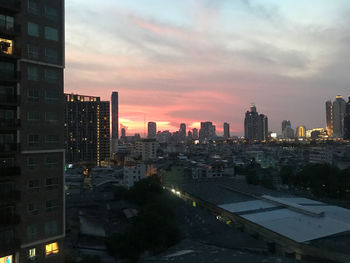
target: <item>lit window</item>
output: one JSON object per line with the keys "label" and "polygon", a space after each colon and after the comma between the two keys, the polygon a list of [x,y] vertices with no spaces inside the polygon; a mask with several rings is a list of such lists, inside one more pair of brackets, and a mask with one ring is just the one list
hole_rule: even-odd
{"label": "lit window", "polygon": [[28,257],[29,255],[29,259],[35,259],[36,257],[36,249],[34,248],[30,249],[29,250],[29,254]]}
{"label": "lit window", "polygon": [[12,263],[13,261],[13,256],[11,255],[3,257],[0,258],[0,263]]}
{"label": "lit window", "polygon": [[10,55],[13,54],[13,41],[11,40],[0,38],[0,52],[4,54]]}
{"label": "lit window", "polygon": [[58,243],[56,242],[49,244],[46,245],[46,256],[53,254],[57,254],[59,252]]}

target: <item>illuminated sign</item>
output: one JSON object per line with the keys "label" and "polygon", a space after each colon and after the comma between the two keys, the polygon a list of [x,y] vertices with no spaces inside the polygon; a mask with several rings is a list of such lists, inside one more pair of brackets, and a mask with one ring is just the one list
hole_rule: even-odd
{"label": "illuminated sign", "polygon": [[11,255],[3,257],[0,258],[0,263],[13,263],[13,256]]}

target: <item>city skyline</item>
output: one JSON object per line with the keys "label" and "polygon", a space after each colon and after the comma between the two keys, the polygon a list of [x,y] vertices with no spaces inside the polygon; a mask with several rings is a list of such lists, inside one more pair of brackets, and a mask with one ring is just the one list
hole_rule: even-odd
{"label": "city skyline", "polygon": [[[187,123],[189,128],[198,127],[200,121],[215,121],[221,129],[223,122],[229,122],[233,134],[243,135],[242,116],[250,102],[255,102],[270,119],[271,130],[279,130],[281,121],[288,118],[295,126],[302,125],[309,127],[325,127],[324,102],[336,94],[347,96],[349,79],[346,71],[349,53],[347,49],[349,41],[347,10],[350,6],[349,1],[324,1],[320,3],[313,1],[246,1],[181,1],[172,2],[156,1],[132,1],[124,2],[72,0],[67,3],[67,68],[65,92],[99,96],[105,101],[114,89],[120,93],[120,123],[127,127],[127,133],[143,133],[145,121],[156,121],[160,130],[177,130],[181,122]],[[92,15],[96,18],[94,24],[89,23]],[[96,36],[101,41],[89,41]]]}

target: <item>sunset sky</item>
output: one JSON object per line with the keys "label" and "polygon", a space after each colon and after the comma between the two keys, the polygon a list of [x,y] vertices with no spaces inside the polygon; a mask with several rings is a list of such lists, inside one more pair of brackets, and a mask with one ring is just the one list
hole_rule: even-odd
{"label": "sunset sky", "polygon": [[108,101],[112,91],[119,91],[120,124],[126,126],[128,136],[137,132],[143,133],[145,121],[157,121],[158,130],[178,130],[182,121],[190,127],[198,127],[200,121],[213,121],[217,126],[218,134],[222,131],[223,122],[230,122],[232,134],[242,135],[244,114],[251,102],[255,102],[258,111],[267,115],[269,119],[269,130],[280,133],[282,119],[290,119],[293,127],[304,124],[307,128],[325,127],[325,100],[340,94],[347,98],[350,93],[350,0],[164,0],[67,0],[66,5],[66,55],[65,92],[99,96]]}

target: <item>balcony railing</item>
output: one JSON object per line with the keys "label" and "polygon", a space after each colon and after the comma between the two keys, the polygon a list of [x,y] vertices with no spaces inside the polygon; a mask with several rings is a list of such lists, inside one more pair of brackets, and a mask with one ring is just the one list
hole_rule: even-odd
{"label": "balcony railing", "polygon": [[19,128],[20,124],[20,120],[18,119],[4,119],[0,118],[0,130],[5,129],[15,129]]}
{"label": "balcony railing", "polygon": [[13,167],[0,167],[0,176],[17,176],[21,175],[21,168],[17,166]]}
{"label": "balcony railing", "polygon": [[0,143],[0,152],[4,153],[13,152],[18,152],[20,149],[20,144],[18,143]]}
{"label": "balcony railing", "polygon": [[12,190],[14,191],[6,192],[4,193],[0,192],[0,203],[5,203],[19,201],[21,198],[21,192],[17,190]]}
{"label": "balcony railing", "polygon": [[[18,24],[10,24],[0,23],[0,30],[1,34],[8,36],[18,36],[21,32],[21,26]],[[1,8],[1,3],[0,6]]]}
{"label": "balcony railing", "polygon": [[13,225],[18,225],[20,222],[20,215],[16,214],[1,214],[0,217],[0,225],[4,225],[8,226]]}
{"label": "balcony railing", "polygon": [[19,95],[0,95],[0,104],[18,104],[19,102]]}

